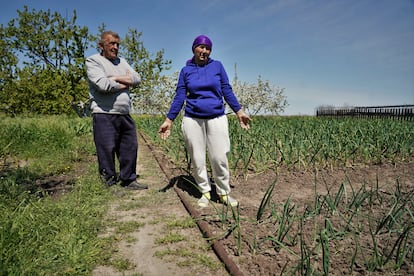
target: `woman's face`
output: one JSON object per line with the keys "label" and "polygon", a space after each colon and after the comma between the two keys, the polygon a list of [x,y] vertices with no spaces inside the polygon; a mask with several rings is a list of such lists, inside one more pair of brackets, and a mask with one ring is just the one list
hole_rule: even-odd
{"label": "woman's face", "polygon": [[209,56],[211,52],[211,48],[209,46],[201,44],[194,48],[194,51],[195,63],[199,65],[203,65],[207,63]]}

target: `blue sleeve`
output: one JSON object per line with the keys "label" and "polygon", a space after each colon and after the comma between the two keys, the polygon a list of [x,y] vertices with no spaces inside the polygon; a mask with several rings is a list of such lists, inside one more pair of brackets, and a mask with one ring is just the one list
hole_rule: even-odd
{"label": "blue sleeve", "polygon": [[229,105],[231,109],[235,112],[237,112],[241,109],[241,105],[239,103],[237,98],[234,93],[229,81],[228,77],[223,65],[220,63],[221,84],[222,93],[225,100]]}
{"label": "blue sleeve", "polygon": [[185,73],[183,69],[182,69],[180,73],[176,89],[176,93],[173,100],[169,111],[166,117],[173,121],[178,115],[180,112],[185,102],[187,89],[185,83]]}

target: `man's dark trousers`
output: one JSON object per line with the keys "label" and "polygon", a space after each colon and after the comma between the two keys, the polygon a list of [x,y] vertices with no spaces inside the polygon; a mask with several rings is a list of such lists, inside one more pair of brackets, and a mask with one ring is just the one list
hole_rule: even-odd
{"label": "man's dark trousers", "polygon": [[137,175],[136,172],[137,156],[138,144],[135,123],[130,115],[107,114],[103,113],[95,113],[93,116],[93,128],[94,140],[96,148],[100,173],[107,185],[114,185],[118,180],[115,164],[115,156],[118,158],[120,167],[119,179],[126,185],[130,182],[136,180]]}

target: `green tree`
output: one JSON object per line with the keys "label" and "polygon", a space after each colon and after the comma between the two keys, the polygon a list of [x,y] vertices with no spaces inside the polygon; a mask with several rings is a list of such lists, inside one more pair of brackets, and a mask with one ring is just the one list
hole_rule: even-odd
{"label": "green tree", "polygon": [[18,63],[18,59],[15,52],[12,44],[7,38],[7,28],[4,28],[3,25],[0,25],[0,70],[0,85],[4,85],[5,81],[14,77],[15,73],[15,69]]}
{"label": "green tree", "polygon": [[163,71],[169,70],[170,68],[171,61],[164,59],[164,50],[160,50],[155,53],[155,55],[150,53],[144,46],[142,39],[142,33],[130,28],[125,38],[122,42],[121,54],[141,76],[142,81],[140,85],[131,91],[133,100],[134,112],[142,114],[158,114],[161,112],[159,102],[161,99],[165,99],[165,88],[168,83],[169,77],[162,75]]}
{"label": "green tree", "polygon": [[89,45],[88,28],[76,25],[76,10],[70,19],[66,19],[56,12],[29,10],[26,5],[22,11],[18,10],[18,18],[12,19],[6,27],[1,26],[2,43],[7,48],[1,50],[6,54],[0,61],[0,67],[2,71],[0,96],[1,104],[0,108],[7,113],[14,114],[32,112],[48,114],[69,113],[72,109],[72,103],[87,97],[87,84],[85,80],[84,59],[84,54]]}
{"label": "green tree", "polygon": [[18,59],[13,47],[11,41],[7,39],[8,34],[8,30],[2,25],[0,25],[0,86],[0,109],[6,109],[8,105],[5,100],[7,95],[5,89],[10,90],[14,85],[13,81],[16,75],[16,70],[18,62]]}

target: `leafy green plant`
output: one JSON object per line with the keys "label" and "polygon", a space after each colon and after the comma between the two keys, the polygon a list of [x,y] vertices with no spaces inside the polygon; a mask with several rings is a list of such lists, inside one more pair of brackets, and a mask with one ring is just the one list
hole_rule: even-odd
{"label": "leafy green plant", "polygon": [[330,257],[329,238],[330,234],[329,227],[327,230],[327,222],[325,219],[325,228],[321,231],[319,236],[322,249],[322,257],[323,269],[324,275],[329,275]]}
{"label": "leafy green plant", "polygon": [[266,191],[264,196],[262,199],[256,215],[256,221],[259,222],[261,221],[265,210],[269,203],[275,186],[277,182],[277,177],[269,186]]}

